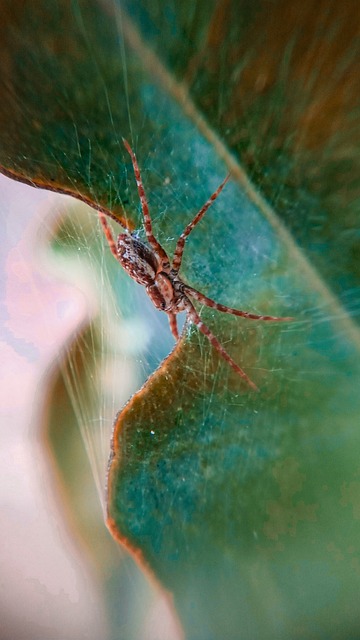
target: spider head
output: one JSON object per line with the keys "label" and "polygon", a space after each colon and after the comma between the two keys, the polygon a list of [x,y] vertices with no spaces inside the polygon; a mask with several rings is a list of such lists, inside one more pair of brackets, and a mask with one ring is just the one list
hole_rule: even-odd
{"label": "spider head", "polygon": [[153,251],[144,243],[136,237],[123,233],[118,236],[117,243],[117,249],[119,262],[132,278],[140,284],[148,286],[154,283],[155,278],[158,266],[158,261]]}

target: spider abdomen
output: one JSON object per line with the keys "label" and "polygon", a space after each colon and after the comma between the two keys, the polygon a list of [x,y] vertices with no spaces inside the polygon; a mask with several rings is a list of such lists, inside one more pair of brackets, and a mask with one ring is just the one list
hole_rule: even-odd
{"label": "spider abdomen", "polygon": [[137,282],[142,285],[148,286],[154,283],[158,267],[158,263],[154,254],[142,241],[128,234],[119,234],[117,242],[117,252],[119,261],[128,274]]}

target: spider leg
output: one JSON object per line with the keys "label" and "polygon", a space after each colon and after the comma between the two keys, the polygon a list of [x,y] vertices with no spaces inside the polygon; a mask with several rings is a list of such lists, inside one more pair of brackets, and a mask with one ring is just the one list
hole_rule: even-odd
{"label": "spider leg", "polygon": [[239,366],[235,362],[230,356],[224,348],[213,334],[209,328],[202,322],[200,317],[191,303],[189,301],[187,308],[188,317],[193,321],[201,332],[207,337],[211,344],[225,361],[228,362],[235,372],[248,383],[251,388],[256,391],[259,391],[258,387],[255,384]]}
{"label": "spider leg", "polygon": [[118,256],[115,242],[110,228],[107,221],[106,217],[102,212],[98,212],[100,222],[102,226],[104,233],[109,245],[111,251],[115,258],[118,260]]}
{"label": "spider leg", "polygon": [[168,314],[169,323],[171,331],[176,341],[178,341],[179,337],[179,335],[177,325],[177,321],[176,314],[172,313],[168,313],[167,316]]}
{"label": "spider leg", "polygon": [[184,285],[184,290],[187,295],[197,300],[208,307],[213,308],[219,311],[253,320],[285,322],[294,320],[294,317],[277,317],[266,315],[259,315],[244,311],[228,307],[224,305],[218,303],[202,294],[188,285]]}
{"label": "spider leg", "polygon": [[123,143],[131,158],[134,172],[143,215],[145,230],[148,242],[159,257],[161,261],[161,268],[166,271],[170,270],[170,264],[169,259],[165,251],[153,234],[152,229],[152,224],[148,204],[143,185],[140,171],[135,154],[127,141],[123,138]]}
{"label": "spider leg", "polygon": [[173,261],[173,270],[177,273],[180,268],[182,260],[182,256],[186,240],[190,233],[193,229],[200,221],[206,212],[218,196],[231,176],[229,174],[220,185],[217,190],[213,193],[207,201],[199,211],[191,222],[187,226],[179,238],[175,249]]}

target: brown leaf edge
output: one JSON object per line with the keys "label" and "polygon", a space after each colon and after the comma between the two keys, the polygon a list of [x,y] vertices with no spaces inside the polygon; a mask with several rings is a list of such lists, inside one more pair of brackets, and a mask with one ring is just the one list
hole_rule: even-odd
{"label": "brown leaf edge", "polygon": [[[108,509],[111,501],[112,485],[110,478],[110,468],[112,476],[116,472],[116,468],[120,462],[119,458],[120,450],[118,443],[118,435],[121,430],[124,416],[147,390],[150,385],[163,374],[175,358],[177,357],[185,342],[186,330],[189,323],[185,322],[181,337],[167,357],[163,360],[159,366],[147,379],[141,388],[136,392],[132,396],[115,418],[108,464],[106,490],[106,501]],[[118,543],[128,552],[149,582],[161,595],[164,599],[172,615],[176,629],[178,640],[185,640],[185,633],[174,603],[174,596],[172,592],[165,588],[146,559],[141,549],[135,546],[126,536],[121,534],[114,519],[110,516],[108,510],[106,520],[106,525],[114,540]]]}
{"label": "brown leaf edge", "polygon": [[90,198],[63,186],[60,184],[52,183],[36,178],[30,178],[13,170],[7,168],[0,164],[0,173],[9,178],[35,188],[37,188],[65,195],[70,196],[82,202],[98,212],[104,213],[108,217],[112,219],[131,233],[135,228],[135,224],[130,221],[126,215],[118,215],[108,208],[101,205]]}
{"label": "brown leaf edge", "polygon": [[[106,525],[113,538],[129,553],[149,581],[164,596],[173,616],[181,640],[186,638],[174,603],[174,595],[166,589],[157,576],[150,564],[146,559],[141,549],[133,544],[128,538],[119,531],[116,521],[109,513],[109,505],[113,503],[112,497],[114,489],[112,485],[112,479],[117,474],[117,469],[121,463],[121,454],[119,442],[119,435],[123,428],[126,416],[152,386],[159,384],[160,380],[172,366],[181,355],[187,340],[189,324],[186,320],[179,340],[165,359],[161,362],[159,366],[148,378],[143,385],[129,400],[119,412],[115,419],[111,443],[107,474],[106,491],[107,512]],[[198,385],[198,378],[195,372],[186,371],[186,375],[192,377],[191,385],[189,379],[187,384],[195,389]],[[200,357],[199,345],[188,343],[187,347]],[[244,382],[244,392],[249,393],[248,386]],[[182,372],[183,367],[180,362]],[[233,376],[237,378],[237,373]],[[213,384],[209,380],[209,385]]]}

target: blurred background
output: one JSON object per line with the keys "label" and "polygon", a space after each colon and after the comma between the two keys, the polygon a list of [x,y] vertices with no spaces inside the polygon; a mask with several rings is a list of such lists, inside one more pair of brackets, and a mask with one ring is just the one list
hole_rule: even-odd
{"label": "blurred background", "polygon": [[[116,413],[143,379],[152,363],[147,361],[146,350],[152,330],[140,320],[131,323],[120,316],[115,304],[96,280],[99,275],[99,261],[107,259],[95,213],[63,196],[35,189],[0,176],[0,214],[2,223],[1,274],[0,412],[1,417],[0,480],[0,561],[1,565],[0,640],[50,640],[178,638],[167,604],[151,586],[134,562],[112,539],[105,526],[105,483],[112,425]],[[72,223],[64,235],[68,211],[77,206],[76,227]],[[100,312],[99,290],[107,300]],[[100,331],[99,314],[109,319]],[[91,242],[99,251],[88,252]],[[111,355],[107,349],[109,340],[112,344]]]}

